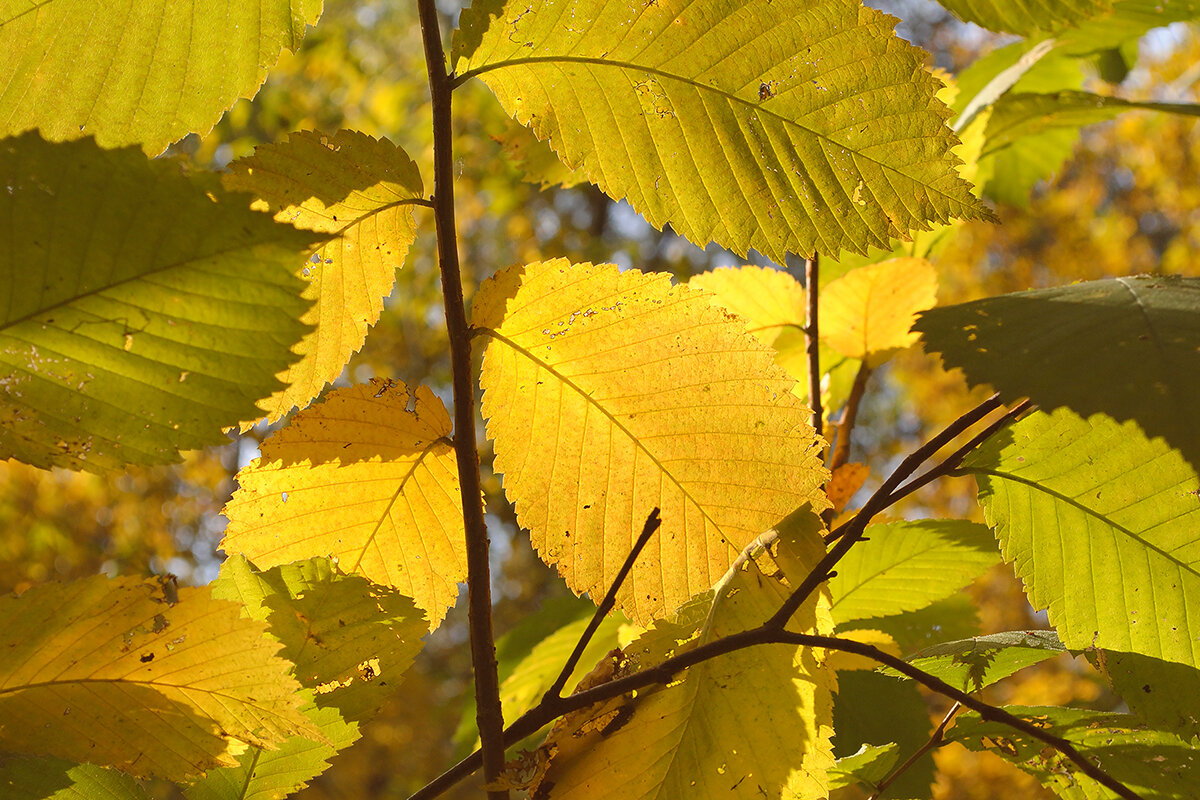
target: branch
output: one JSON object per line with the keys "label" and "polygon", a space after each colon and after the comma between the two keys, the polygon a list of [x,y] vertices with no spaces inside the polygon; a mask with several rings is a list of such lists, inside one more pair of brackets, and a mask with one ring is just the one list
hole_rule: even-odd
{"label": "branch", "polygon": [[850,451],[850,435],[855,424],[861,400],[865,393],[866,385],[872,370],[864,359],[857,371],[851,391],[841,417],[837,424],[836,443],[829,465],[831,472],[847,462]]}
{"label": "branch", "polygon": [[660,509],[656,507],[648,517],[642,531],[609,589],[558,676],[542,698],[561,699],[561,692],[601,622],[615,604],[616,595],[643,549],[653,534],[662,525],[659,517]]}
{"label": "branch", "polygon": [[[471,359],[471,339],[465,311],[458,254],[454,211],[451,106],[453,77],[447,70],[435,0],[417,0],[432,103],[435,189],[432,200],[436,223],[438,256],[451,358],[455,424],[454,442],[467,547],[470,646],[474,673],[478,728],[482,744],[485,778],[489,783],[500,776],[504,765],[503,724],[491,612],[489,544],[483,511],[475,428],[475,401]],[[508,800],[508,791],[488,791],[489,800]]]}
{"label": "branch", "polygon": [[819,268],[819,256],[815,251],[811,258],[805,260],[806,317],[805,328],[809,381],[809,404],[812,411],[812,425],[818,436],[823,436],[823,412],[821,404],[819,341],[818,290]]}
{"label": "branch", "polygon": [[889,786],[931,749],[941,744],[946,729],[962,707],[961,703],[955,702],[949,711],[934,731],[927,742],[916,751],[898,767],[891,772],[881,781],[876,785],[874,790],[867,800],[877,800]]}

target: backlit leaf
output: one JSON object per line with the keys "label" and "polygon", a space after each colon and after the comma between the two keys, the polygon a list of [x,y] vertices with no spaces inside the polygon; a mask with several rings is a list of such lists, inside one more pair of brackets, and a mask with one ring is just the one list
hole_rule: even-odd
{"label": "backlit leaf", "polygon": [[888,775],[899,759],[900,754],[898,745],[893,742],[881,746],[863,745],[856,754],[837,759],[829,774],[831,790],[859,783],[871,788]]}
{"label": "backlit leaf", "polygon": [[918,337],[909,331],[917,313],[933,306],[936,302],[937,276],[932,264],[921,258],[898,258],[854,269],[822,289],[819,314],[820,336],[829,346],[848,357],[866,360],[871,368],[882,364],[896,352],[914,344]]}
{"label": "backlit leaf", "polygon": [[221,430],[255,414],[255,402],[279,387],[275,375],[296,358],[289,350],[307,329],[298,319],[308,307],[292,269],[324,236],[279,224],[201,178],[185,178],[170,161],[149,161],[137,150],[102,151],[90,140],[51,145],[31,134],[0,142],[0,182],[13,190],[0,193],[0,234],[9,249],[0,266],[0,453],[42,467],[60,466],[97,471],[179,460],[178,451],[228,441]]}
{"label": "backlit leaf", "polygon": [[1200,542],[1195,533],[1200,520],[1199,483],[1195,471],[1160,440],[1148,440],[1133,423],[1121,424],[1099,414],[1086,421],[1065,408],[1050,415],[1038,411],[990,439],[965,460],[963,470],[975,475],[987,521],[995,528],[1005,560],[1013,564],[1035,608],[1048,608],[1049,618],[1068,648],[1096,647],[1143,654],[1196,667],[1200,662],[1200,642],[1194,632],[1200,628]]}
{"label": "backlit leaf", "polygon": [[915,325],[928,349],[939,352],[947,368],[960,367],[971,384],[990,384],[1009,398],[1027,396],[1046,409],[1065,405],[1084,416],[1100,412],[1121,420],[1133,419],[1150,437],[1163,436],[1194,465],[1200,465],[1200,429],[1192,423],[1200,388],[1200,278],[1139,276],[1086,282],[1056,288],[1015,293],[926,311]]}
{"label": "backlit leaf", "polygon": [[[1147,729],[1130,715],[1054,707],[1027,707],[1009,706],[1006,711],[1032,722],[1049,733],[1064,738],[1111,776],[1146,800],[1185,800],[1195,796],[1195,789],[1200,783],[1200,757],[1193,744],[1169,733]],[[959,716],[946,737],[973,750],[991,752],[1004,758],[1031,774],[1061,797],[1071,800],[1108,800],[1118,796],[1080,772],[1075,764],[1042,742],[1002,724],[982,721],[973,711]]]}
{"label": "backlit leaf", "polygon": [[296,270],[307,284],[303,296],[314,303],[301,320],[313,328],[293,350],[303,358],[278,376],[286,387],[258,405],[273,423],[297,406],[303,408],[339,375],[352,354],[362,346],[368,329],[377,321],[416,232],[412,208],[424,191],[418,168],[400,148],[361,133],[343,130],[331,137],[309,131],[292,134],[284,143],[260,146],[252,156],[233,162],[222,182],[230,190],[250,192],[265,202],[278,221],[336,236]]}
{"label": "backlit leaf", "polygon": [[[1066,650],[1054,631],[1033,630],[1029,631],[1010,631],[937,644],[919,651],[906,659],[909,663],[965,692],[974,692],[1005,678],[1026,667],[1059,655]],[[901,678],[901,673],[885,667],[881,672]]]}
{"label": "backlit leaf", "polygon": [[7,800],[148,800],[149,796],[136,780],[124,773],[90,764],[77,764],[57,758],[9,758],[0,768],[0,789]]}
{"label": "backlit leaf", "polygon": [[479,77],[493,90],[508,113],[548,142],[570,168],[579,167],[612,198],[626,199],[657,228],[670,223],[676,232],[702,247],[712,240],[743,255],[753,248],[782,264],[786,252],[835,254],[844,249],[860,253],[952,217],[989,217],[955,172],[945,107],[933,96],[941,84],[922,66],[923,54],[893,35],[894,19],[851,0],[713,0],[633,6],[620,0],[556,0],[531,7],[521,0],[480,0],[462,14],[451,61],[460,78]]}
{"label": "backlit leaf", "polygon": [[1175,733],[1191,741],[1200,735],[1200,671],[1193,667],[1140,654],[1107,650],[1089,650],[1086,655],[1096,668],[1108,678],[1114,689],[1125,701],[1130,711],[1149,723],[1153,727]]}
{"label": "backlit leaf", "polygon": [[870,525],[866,530],[867,540],[855,544],[838,564],[837,573],[829,582],[833,616],[837,624],[918,610],[958,591],[1000,560],[995,541],[987,526],[960,520],[919,520]]}
{"label": "backlit leaf", "polygon": [[619,607],[639,624],[661,617],[718,580],[744,546],[805,502],[818,512],[829,504],[819,488],[829,476],[817,456],[822,446],[808,422],[810,413],[790,392],[793,381],[773,363],[773,353],[745,331],[744,321],[710,305],[709,294],[670,284],[668,276],[557,260],[504,270],[480,288],[473,311],[473,325],[488,334],[481,375],[483,409],[505,490],[543,559],[556,566],[572,589],[599,597],[606,591],[653,507],[661,508],[662,525],[638,560],[617,598]]}
{"label": "backlit leaf", "polygon": [[[634,699],[582,711],[577,718],[553,730],[545,746],[555,753],[542,785],[560,800],[620,798],[624,800],[672,797],[698,798],[825,797],[828,790],[827,771],[834,763],[829,742],[832,676],[812,649],[773,645],[740,650],[690,667],[669,687],[640,690]],[[771,615],[789,593],[788,583],[764,574],[773,570],[752,560],[742,569],[735,568],[715,589],[685,606],[674,620],[660,623],[626,648],[617,672],[649,666],[693,647],[755,626]],[[813,527],[798,543],[779,543],[793,552],[795,561],[780,563],[810,569],[825,550]],[[816,595],[793,618],[797,630],[817,625]]]}
{"label": "backlit leaf", "polygon": [[60,140],[92,135],[105,147],[139,144],[152,156],[191,132],[206,134],[236,99],[253,97],[283,49],[296,51],[307,25],[315,24],[322,10],[322,0],[214,0],[183,4],[167,0],[39,0],[0,0],[0,92],[0,136],[39,128],[47,139]]}
{"label": "backlit leaf", "polygon": [[390,586],[415,600],[436,627],[458,595],[457,583],[465,578],[465,546],[456,464],[450,439],[451,420],[440,400],[427,387],[419,386],[413,396],[403,383],[375,380],[368,384],[335,390],[323,401],[297,414],[285,427],[262,443],[262,456],[238,473],[239,488],[225,508],[230,522],[221,546],[227,553],[244,555],[262,569],[316,556],[335,558],[340,571]]}
{"label": "backlit leaf", "polygon": [[207,589],[179,588],[177,603],[167,602],[157,582],[96,577],[65,584],[46,584],[0,602],[0,750],[111,765],[133,774],[178,778],[233,761],[229,750],[233,739],[269,747],[294,734],[320,735],[299,711],[299,686],[289,674],[291,664],[275,655],[279,646],[263,636],[263,624],[239,617],[239,605],[212,598]]}
{"label": "backlit leaf", "polygon": [[805,323],[805,291],[802,285],[787,272],[769,267],[746,265],[739,267],[724,267],[694,275],[688,282],[688,286],[712,292],[715,296],[714,302],[746,320],[748,330],[766,344],[772,344],[786,328],[802,328]]}
{"label": "backlit leaf", "polygon": [[1062,28],[1076,25],[1091,18],[1102,16],[1112,8],[1114,0],[939,0],[940,3],[961,19],[991,30],[1027,36],[1040,32],[1049,32]]}

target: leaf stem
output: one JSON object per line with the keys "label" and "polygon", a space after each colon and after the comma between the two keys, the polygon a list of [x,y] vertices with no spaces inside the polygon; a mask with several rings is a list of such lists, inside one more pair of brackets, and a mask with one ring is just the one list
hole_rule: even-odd
{"label": "leaf stem", "polygon": [[[453,76],[447,70],[435,0],[417,0],[432,103],[434,146],[434,194],[432,199],[436,225],[438,257],[451,357],[455,423],[454,441],[467,546],[469,629],[477,709],[477,723],[481,741],[485,779],[490,783],[503,772],[505,751],[491,609],[489,543],[484,516],[475,429],[475,399],[471,360],[471,338],[466,316],[458,254],[454,207],[451,111]],[[508,800],[508,791],[488,791],[489,800]]]}
{"label": "leaf stem", "polygon": [[818,308],[819,256],[815,251],[811,258],[806,259],[805,266],[806,311],[805,332],[806,351],[808,361],[809,405],[812,410],[812,425],[818,436],[823,436],[823,412],[821,404],[821,377],[819,351],[819,315]]}
{"label": "leaf stem", "polygon": [[836,426],[836,442],[829,466],[831,472],[847,462],[849,458],[851,433],[855,425],[858,412],[872,370],[864,359],[857,372],[847,402],[840,419]]}
{"label": "leaf stem", "polygon": [[611,610],[615,603],[616,596],[644,547],[662,524],[659,517],[660,509],[656,507],[652,510],[645,523],[642,531],[592,618],[558,676],[543,697],[543,701],[561,699],[561,692],[603,619]]}
{"label": "leaf stem", "polygon": [[927,741],[898,767],[892,771],[876,785],[874,790],[867,800],[878,800],[889,786],[930,750],[942,743],[946,729],[962,707],[961,703],[956,701]]}

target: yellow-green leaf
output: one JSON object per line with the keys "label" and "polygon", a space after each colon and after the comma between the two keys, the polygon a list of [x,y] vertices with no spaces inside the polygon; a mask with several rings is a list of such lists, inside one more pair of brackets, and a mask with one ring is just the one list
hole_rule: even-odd
{"label": "yellow-green leaf", "polygon": [[[588,709],[552,732],[545,746],[555,754],[542,784],[556,800],[641,800],[645,798],[710,799],[780,797],[816,798],[828,796],[828,770],[833,764],[831,733],[833,672],[823,666],[816,651],[783,644],[744,649],[703,662],[678,675],[670,686],[639,690],[637,697],[597,709]],[[673,621],[661,622],[626,648],[618,670],[637,671],[702,644],[757,626],[777,609],[791,588],[775,573],[775,566],[752,561],[726,575],[718,587],[685,606]],[[825,550],[813,527],[796,543],[788,544],[796,558],[788,566],[811,568]],[[814,595],[793,619],[796,630],[827,630]],[[786,575],[802,577],[804,573],[788,571]]]}
{"label": "yellow-green leaf", "polygon": [[991,30],[1028,36],[1044,31],[1048,32],[1075,25],[1092,18],[1101,16],[1112,9],[1113,0],[1004,0],[940,0],[941,4],[961,19]]}
{"label": "yellow-green leaf", "polygon": [[149,800],[149,796],[135,779],[124,773],[90,764],[77,764],[57,758],[8,758],[0,768],[0,791],[7,800]]}
{"label": "yellow-green leaf", "polygon": [[774,364],[772,351],[746,332],[744,322],[711,305],[709,294],[670,284],[668,276],[558,260],[504,270],[479,289],[472,322],[488,335],[481,375],[482,406],[506,491],[543,559],[556,566],[573,590],[603,596],[653,507],[660,507],[663,522],[618,595],[618,606],[639,624],[663,616],[722,576],[744,545],[805,502],[818,511],[829,505],[820,488],[829,476],[818,456],[823,445],[809,424],[810,412],[790,393],[794,382]]}
{"label": "yellow-green leaf", "polygon": [[413,395],[403,383],[374,380],[369,384],[335,390],[323,401],[297,414],[285,427],[262,443],[262,456],[238,473],[239,488],[225,508],[230,522],[221,546],[228,554],[241,553],[262,569],[316,556],[335,558],[340,571],[393,587],[416,600],[435,628],[457,597],[457,583],[465,578],[465,547],[457,471],[449,436],[452,426],[446,409],[428,387],[420,386]]}
{"label": "yellow-green leaf", "polygon": [[689,286],[712,292],[715,296],[714,302],[746,320],[748,330],[766,344],[771,345],[785,328],[803,328],[805,321],[805,291],[799,282],[787,272],[769,267],[746,265],[739,267],[724,267],[695,275],[688,282]]}
{"label": "yellow-green leaf", "polygon": [[198,3],[180,3],[169,0],[0,0],[0,110],[0,136],[39,128],[47,139],[60,140],[92,135],[105,147],[139,144],[152,156],[191,132],[206,134],[236,99],[253,97],[284,48],[295,51],[308,25],[315,24],[322,10],[322,0],[208,0]]}
{"label": "yellow-green leaf", "polygon": [[136,775],[178,778],[234,761],[230,751],[235,739],[267,747],[299,733],[320,738],[313,725],[299,711],[299,686],[289,673],[292,664],[276,656],[278,645],[264,636],[264,624],[239,617],[239,605],[212,598],[207,589],[179,588],[177,602],[169,602],[157,582],[96,577],[64,585],[46,584],[0,602],[0,751],[52,756],[116,767]]}
{"label": "yellow-green leaf", "polygon": [[897,258],[856,269],[829,284],[820,296],[819,332],[822,339],[834,349],[851,358],[865,359],[871,368],[882,364],[894,353],[915,343],[919,336],[909,331],[918,313],[936,305],[937,273],[928,261],[918,258]]}
{"label": "yellow-green leaf", "polygon": [[482,78],[512,117],[529,126],[572,168],[582,167],[589,179],[614,198],[625,199],[658,228],[669,223],[676,232],[702,247],[713,240],[743,255],[753,248],[782,263],[786,252],[836,254],[843,249],[860,253],[952,217],[988,218],[989,214],[955,172],[954,138],[944,122],[949,112],[934,96],[941,83],[921,65],[925,55],[893,35],[894,19],[853,0],[706,0],[638,6],[619,0],[551,0],[531,6],[524,0],[480,0],[463,12],[451,59],[458,76]]}
{"label": "yellow-green leaf", "polygon": [[423,192],[420,172],[404,151],[387,141],[345,129],[332,136],[306,131],[292,134],[286,142],[258,147],[252,156],[233,162],[223,182],[229,190],[250,192],[262,200],[279,221],[337,236],[314,253],[297,271],[307,285],[303,296],[314,303],[301,320],[313,328],[293,350],[302,358],[278,376],[286,387],[258,404],[272,423],[297,407],[303,408],[339,375],[352,354],[362,346],[368,329],[377,321],[416,232],[412,208]]}
{"label": "yellow-green leaf", "polygon": [[0,195],[0,236],[8,248],[0,266],[0,453],[42,467],[60,466],[98,471],[177,460],[179,451],[228,441],[221,430],[255,414],[255,402],[279,388],[275,375],[296,358],[291,349],[307,328],[298,320],[308,306],[293,268],[326,235],[282,226],[201,177],[187,178],[170,161],[149,161],[137,150],[103,151],[91,139],[53,145],[31,134],[0,142]]}

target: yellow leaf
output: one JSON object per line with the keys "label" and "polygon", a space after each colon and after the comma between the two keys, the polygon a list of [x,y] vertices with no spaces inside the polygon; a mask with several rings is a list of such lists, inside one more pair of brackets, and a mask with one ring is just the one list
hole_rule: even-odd
{"label": "yellow leaf", "polygon": [[725,267],[698,274],[690,279],[688,285],[711,292],[715,295],[713,302],[745,319],[748,330],[766,344],[772,344],[785,328],[803,328],[805,321],[805,290],[789,273],[773,268],[747,265],[736,268]]}
{"label": "yellow leaf", "polygon": [[[883,651],[898,658],[902,656],[899,646],[889,634],[875,629],[854,629],[838,633],[839,637],[874,646]],[[879,663],[867,657],[841,651],[829,651],[824,664],[829,668],[837,671],[860,670],[873,670],[879,667]]]}
{"label": "yellow leaf", "polygon": [[[640,800],[644,798],[686,798],[696,800],[777,797],[815,798],[828,796],[827,770],[833,765],[831,742],[833,672],[823,666],[821,651],[786,645],[766,645],[744,649],[707,660],[681,673],[670,685],[639,690],[635,698],[625,697],[585,709],[555,727],[540,751],[550,756],[549,770],[540,779],[542,788],[552,784],[554,800]],[[756,626],[773,614],[790,592],[790,585],[777,576],[770,558],[762,556],[731,569],[716,588],[686,605],[672,622],[661,622],[627,648],[616,666],[615,678],[657,664],[669,657]],[[816,518],[798,540],[776,543],[789,551],[777,560],[796,584],[825,552]],[[814,594],[793,619],[790,629],[827,632],[832,628],[826,596]]]}
{"label": "yellow leaf", "polygon": [[745,332],[744,322],[711,305],[708,294],[670,285],[668,276],[560,260],[507,269],[482,286],[475,302],[474,325],[489,332],[481,374],[482,406],[505,487],[542,558],[556,566],[572,589],[599,597],[606,591],[652,508],[661,507],[663,524],[637,562],[617,601],[629,618],[643,624],[669,612],[719,579],[745,544],[806,502],[819,511],[829,504],[820,488],[828,476],[819,458],[822,446],[809,424],[810,411],[791,394],[792,380],[773,363],[773,352]]}
{"label": "yellow leaf", "polygon": [[412,210],[423,191],[419,169],[399,147],[358,132],[343,130],[331,137],[310,131],[294,132],[287,141],[258,147],[253,156],[233,162],[223,181],[227,189],[252,193],[274,213],[276,219],[302,228],[337,235],[296,270],[307,285],[302,296],[313,303],[300,320],[313,328],[292,350],[303,357],[277,376],[286,386],[258,404],[272,423],[297,407],[303,408],[339,375],[352,354],[362,347],[368,328],[376,323],[416,233]]}
{"label": "yellow leaf", "polygon": [[457,469],[449,436],[452,422],[440,400],[425,385],[417,388],[414,400],[403,383],[377,380],[332,392],[325,401],[297,414],[288,425],[263,443],[262,456],[237,474],[240,487],[224,511],[231,521],[221,546],[228,554],[241,553],[262,569],[320,555],[335,558],[341,571],[396,588],[427,612],[432,628],[438,624],[457,597],[457,583],[465,578],[465,548]]}
{"label": "yellow leaf", "polygon": [[855,462],[850,462],[842,465],[835,470],[832,475],[826,491],[836,513],[841,513],[855,493],[861,488],[869,474],[869,469],[866,465]]}
{"label": "yellow leaf", "polygon": [[936,305],[937,274],[928,260],[917,258],[897,258],[856,269],[830,283],[821,293],[819,320],[821,338],[832,348],[851,358],[865,359],[870,367],[879,366],[897,351],[913,345],[919,336],[909,331],[918,313]]}
{"label": "yellow leaf", "polygon": [[48,584],[0,602],[0,751],[52,756],[116,767],[135,775],[179,778],[233,762],[232,753],[246,742],[269,747],[294,734],[321,740],[316,728],[300,713],[300,686],[289,674],[292,664],[276,656],[279,644],[265,636],[263,623],[241,618],[238,604],[212,598],[207,588],[179,588],[176,603],[168,602],[159,583],[126,578],[111,580],[99,576],[63,585]]}

